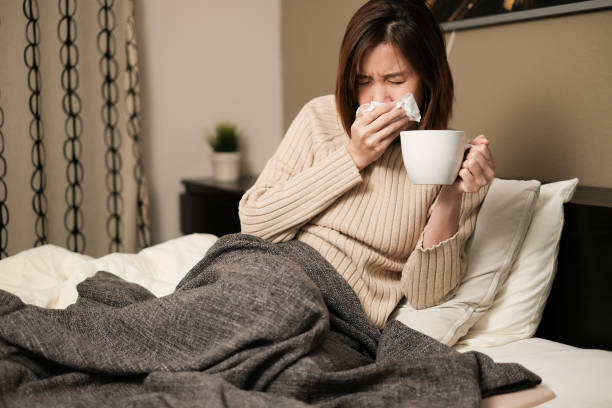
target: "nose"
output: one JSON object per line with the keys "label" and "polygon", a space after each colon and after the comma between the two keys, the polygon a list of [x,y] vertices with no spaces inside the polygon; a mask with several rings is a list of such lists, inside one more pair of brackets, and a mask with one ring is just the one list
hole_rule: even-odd
{"label": "nose", "polygon": [[377,83],[373,86],[372,93],[372,100],[379,102],[392,102],[393,98],[386,84],[382,83]]}

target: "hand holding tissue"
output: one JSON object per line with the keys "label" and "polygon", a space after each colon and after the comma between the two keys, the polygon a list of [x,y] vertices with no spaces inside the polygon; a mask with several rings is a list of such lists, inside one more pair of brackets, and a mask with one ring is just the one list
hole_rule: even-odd
{"label": "hand holding tissue", "polygon": [[[417,104],[412,94],[408,93],[397,100],[395,103],[396,108],[400,108],[405,110],[406,114],[411,120],[416,122],[420,122],[421,118],[420,112]],[[361,105],[358,108],[356,112],[356,116],[359,116],[360,114],[364,114],[373,110],[384,102],[372,101],[370,103]]]}

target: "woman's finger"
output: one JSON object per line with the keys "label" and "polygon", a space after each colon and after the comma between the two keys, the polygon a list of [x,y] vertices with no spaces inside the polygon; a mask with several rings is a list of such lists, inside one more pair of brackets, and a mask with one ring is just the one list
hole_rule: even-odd
{"label": "woman's finger", "polygon": [[471,174],[476,184],[479,185],[485,180],[484,178],[482,169],[477,161],[473,159],[468,159],[463,162],[461,168],[468,170]]}
{"label": "woman's finger", "polygon": [[489,160],[493,160],[493,158],[489,148],[490,142],[486,136],[487,135],[481,134],[469,142],[471,144],[476,145],[473,147],[478,147],[479,150],[482,151],[485,156]]}
{"label": "woman's finger", "polygon": [[462,191],[469,193],[475,192],[479,189],[476,187],[476,183],[473,176],[470,171],[464,168],[461,168],[458,175],[461,179],[459,186]]}
{"label": "woman's finger", "polygon": [[369,125],[377,119],[383,114],[392,110],[394,106],[392,103],[383,103],[371,111],[363,113],[357,116],[354,122],[356,124],[359,126],[365,126]]}
{"label": "woman's finger", "polygon": [[467,169],[472,175],[477,187],[481,187],[487,184],[487,179],[483,169],[478,161],[474,159],[469,159],[463,162],[462,168]]}
{"label": "woman's finger", "polygon": [[485,134],[481,134],[473,139],[470,143],[475,144],[489,144],[489,141]]}
{"label": "woman's finger", "polygon": [[394,122],[397,121],[403,117],[406,117],[405,111],[402,109],[398,109],[391,105],[391,109],[381,114],[373,121],[368,125],[366,125],[366,131],[369,132],[374,133],[378,132]]}
{"label": "woman's finger", "polygon": [[387,146],[397,137],[402,130],[409,128],[410,123],[410,119],[404,115],[403,117],[390,124],[376,133],[372,135],[369,141],[370,145],[377,146],[383,142],[387,142],[385,146]]}
{"label": "woman's finger", "polygon": [[473,160],[477,162],[483,174],[486,179],[486,183],[492,180],[494,176],[494,168],[491,162],[486,159],[483,154],[477,153],[469,155],[467,161]]}
{"label": "woman's finger", "polygon": [[488,146],[488,143],[478,143],[480,142],[473,143],[477,140],[476,139],[470,143],[475,145],[469,149],[471,150],[468,152],[468,156],[472,153],[479,153],[481,154],[489,161],[494,165],[494,163],[493,156]]}
{"label": "woman's finger", "polygon": [[378,132],[382,138],[387,138],[391,137],[392,139],[399,135],[399,132],[408,129],[412,121],[403,113],[398,119],[391,123],[380,131]]}

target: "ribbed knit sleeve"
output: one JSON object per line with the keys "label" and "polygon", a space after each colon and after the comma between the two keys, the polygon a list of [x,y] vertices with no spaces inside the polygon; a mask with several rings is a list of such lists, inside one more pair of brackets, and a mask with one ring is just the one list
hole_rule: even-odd
{"label": "ribbed knit sleeve", "polygon": [[315,99],[304,106],[291,125],[274,155],[268,162],[255,184],[244,195],[239,204],[239,213],[242,232],[258,236],[273,242],[282,242],[292,239],[300,227],[327,208],[337,199],[363,180],[346,148],[346,144],[324,143],[325,136],[320,129],[325,129],[325,120],[336,119],[335,112],[328,118],[317,115],[316,104],[322,101]]}
{"label": "ribbed knit sleeve", "polygon": [[467,262],[465,251],[465,243],[471,235],[474,229],[477,215],[481,204],[488,190],[488,184],[475,193],[464,193],[462,198],[459,225],[458,231],[451,237],[428,249],[424,249],[422,245],[424,233],[422,232],[415,248],[409,257],[402,272],[401,282],[402,290],[407,299],[416,310],[434,306],[452,298],[465,273]]}

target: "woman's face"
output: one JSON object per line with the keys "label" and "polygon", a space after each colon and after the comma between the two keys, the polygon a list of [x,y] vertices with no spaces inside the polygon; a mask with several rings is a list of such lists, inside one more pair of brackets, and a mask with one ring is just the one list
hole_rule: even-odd
{"label": "woman's face", "polygon": [[358,101],[360,105],[373,101],[382,102],[393,102],[408,93],[412,93],[418,105],[422,108],[422,91],[419,77],[409,63],[395,47],[388,43],[382,43],[366,52],[358,69],[357,76]]}

